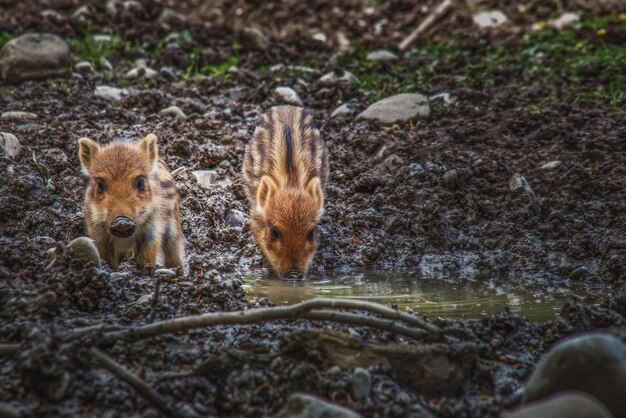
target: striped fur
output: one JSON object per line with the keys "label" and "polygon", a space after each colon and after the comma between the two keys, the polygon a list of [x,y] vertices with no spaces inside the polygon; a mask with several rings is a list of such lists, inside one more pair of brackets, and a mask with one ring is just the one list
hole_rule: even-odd
{"label": "striped fur", "polygon": [[245,151],[243,176],[250,207],[252,232],[261,250],[277,273],[282,275],[295,270],[301,275],[305,273],[312,260],[317,244],[315,229],[323,212],[325,189],[329,174],[328,157],[325,146],[319,132],[313,125],[312,116],[299,107],[289,106],[279,106],[271,109],[264,115]]}
{"label": "striped fur", "polygon": [[[155,265],[158,253],[163,253],[165,267],[183,267],[184,252],[179,199],[174,180],[164,162],[158,159],[157,136],[149,135],[135,143],[116,141],[102,147],[97,143],[87,138],[79,138],[79,155],[83,171],[90,176],[90,183],[86,191],[84,209],[88,234],[95,242],[101,256],[113,270],[117,270],[121,261],[126,257],[134,255],[138,266]],[[124,238],[116,237],[111,233],[110,225],[117,216],[124,216],[135,222],[136,228],[131,236]],[[137,182],[140,177],[144,179],[144,188],[140,189]]]}

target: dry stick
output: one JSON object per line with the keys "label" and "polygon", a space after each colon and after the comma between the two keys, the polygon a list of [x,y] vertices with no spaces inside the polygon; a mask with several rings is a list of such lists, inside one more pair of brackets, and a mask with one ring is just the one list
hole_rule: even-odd
{"label": "dry stick", "polygon": [[161,281],[162,279],[161,275],[157,275],[155,286],[155,290],[151,304],[151,313],[149,318],[149,322],[153,322],[156,315],[156,311],[158,307],[158,302],[160,290]]}
{"label": "dry stick", "polygon": [[302,315],[302,317],[311,320],[325,320],[337,322],[367,326],[393,332],[397,334],[402,334],[410,337],[417,338],[424,336],[424,331],[419,329],[410,328],[391,320],[360,315],[351,313],[334,311],[313,310]]}
{"label": "dry stick", "polygon": [[374,312],[389,319],[402,320],[412,325],[416,325],[433,333],[440,334],[442,329],[421,319],[399,311],[371,302],[347,300],[343,299],[320,299],[309,300],[295,305],[255,309],[247,311],[209,313],[160,321],[145,325],[107,333],[103,335],[103,342],[108,343],[121,339],[136,340],[174,332],[219,325],[254,323],[264,321],[282,319],[296,319],[303,316],[303,314],[313,309],[328,308],[339,308],[364,310]]}
{"label": "dry stick", "polygon": [[410,34],[397,46],[400,51],[406,51],[420,35],[432,26],[432,24],[444,14],[445,14],[452,5],[454,0],[443,0],[434,10],[431,14],[429,14],[415,30]]}
{"label": "dry stick", "polygon": [[179,167],[171,172],[172,177],[174,177],[174,178],[179,174],[187,170],[187,168],[185,167]]}
{"label": "dry stick", "polygon": [[171,407],[168,401],[141,379],[130,371],[125,368],[103,352],[95,348],[90,348],[90,355],[102,366],[107,369],[117,377],[124,381],[135,389],[157,408],[166,416],[183,416],[177,411]]}
{"label": "dry stick", "polygon": [[14,354],[20,350],[21,345],[19,344],[13,344],[9,343],[7,344],[0,344],[0,356],[10,356]]}

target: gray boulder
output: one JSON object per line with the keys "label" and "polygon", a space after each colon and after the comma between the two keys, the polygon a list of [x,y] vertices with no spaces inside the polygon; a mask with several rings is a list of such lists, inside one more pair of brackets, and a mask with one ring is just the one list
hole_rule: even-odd
{"label": "gray boulder", "polygon": [[368,108],[358,115],[358,119],[367,120],[387,125],[393,124],[399,122],[406,122],[418,118],[424,118],[430,116],[430,108],[427,96],[415,93],[410,94],[400,94],[389,97],[372,104]]}
{"label": "gray boulder", "polygon": [[572,418],[613,418],[613,414],[609,411],[607,407],[594,397],[585,393],[584,392],[563,392],[556,395],[539,401],[524,405],[509,413],[504,414],[502,418],[559,418],[563,417]]}
{"label": "gray boulder", "polygon": [[537,400],[562,391],[573,390],[585,392],[594,396],[607,406],[616,418],[626,418],[626,344],[618,338],[612,335],[604,333],[588,333],[557,343],[545,356],[532,374],[526,386],[524,402],[529,402]]}
{"label": "gray boulder", "polygon": [[6,43],[0,51],[0,72],[5,83],[16,83],[28,80],[62,76],[69,73],[71,68],[71,61],[69,48],[67,43],[57,35],[43,33],[30,33],[18,37]]}

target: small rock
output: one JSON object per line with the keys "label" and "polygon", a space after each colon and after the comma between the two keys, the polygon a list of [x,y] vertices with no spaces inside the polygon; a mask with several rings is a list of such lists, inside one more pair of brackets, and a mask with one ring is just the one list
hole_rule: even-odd
{"label": "small rock", "polygon": [[148,304],[152,301],[153,295],[152,293],[148,294],[143,295],[137,299],[135,303],[138,305]]}
{"label": "small rock", "polygon": [[344,53],[349,51],[351,48],[351,43],[350,41],[345,34],[341,31],[338,31],[335,36],[336,40],[337,48],[340,53]]}
{"label": "small rock", "polygon": [[81,61],[74,66],[75,70],[81,73],[85,74],[94,72],[94,68],[92,64],[90,62],[86,61]]}
{"label": "small rock", "polygon": [[81,261],[86,264],[89,263],[93,263],[98,268],[102,267],[98,251],[93,240],[87,237],[78,237],[70,242],[67,246],[66,249],[71,258],[77,260]]}
{"label": "small rock", "polygon": [[557,18],[553,20],[548,21],[547,25],[550,27],[560,31],[565,28],[572,25],[580,20],[580,17],[577,13],[567,12],[562,14]]}
{"label": "small rock", "polygon": [[13,83],[27,80],[61,76],[69,73],[71,68],[71,61],[69,48],[66,42],[57,35],[36,33],[30,33],[18,37],[6,43],[0,51],[0,70],[3,80],[7,83]]}
{"label": "small rock", "polygon": [[530,195],[534,197],[536,195],[527,181],[524,177],[517,173],[512,176],[509,182],[509,189],[513,192],[522,192],[526,194]]}
{"label": "small rock", "polygon": [[177,77],[175,70],[169,67],[163,67],[159,69],[159,72],[168,79],[173,80]]}
{"label": "small rock", "polygon": [[208,187],[216,183],[217,176],[217,172],[214,170],[196,170],[191,173],[196,177],[198,184],[203,186]]}
{"label": "small rock", "polygon": [[344,103],[338,107],[332,112],[331,117],[332,118],[343,117],[352,114],[352,109],[348,106],[349,105]]}
{"label": "small rock", "polygon": [[254,27],[247,27],[242,30],[240,36],[241,42],[244,48],[251,50],[256,50],[263,51],[267,50],[270,46],[270,42],[266,35],[258,28]]}
{"label": "small rock", "polygon": [[8,133],[0,132],[0,146],[5,154],[6,153],[9,157],[14,158],[20,153],[21,147],[19,141],[15,135]]}
{"label": "small rock", "polygon": [[388,62],[393,62],[398,60],[398,56],[392,52],[387,50],[379,50],[368,53],[366,59],[371,61]]}
{"label": "small rock", "polygon": [[445,185],[448,189],[455,190],[458,186],[458,171],[455,169],[453,169],[448,171],[443,174],[443,181]]}
{"label": "small rock", "polygon": [[495,28],[500,26],[507,22],[508,20],[507,16],[502,12],[497,10],[482,12],[475,14],[472,18],[474,23],[481,28]]}
{"label": "small rock", "polygon": [[352,377],[351,386],[352,390],[352,394],[355,400],[360,401],[366,398],[370,395],[372,383],[371,376],[368,371],[360,367],[355,369]]}
{"label": "small rock", "polygon": [[329,417],[336,418],[358,418],[362,416],[346,408],[331,403],[323,399],[306,394],[300,393],[293,393],[288,399],[287,404],[274,416],[277,418],[325,418]]}
{"label": "small rock", "polygon": [[172,28],[182,28],[187,22],[187,16],[181,13],[175,11],[169,8],[164,8],[161,14],[158,19],[158,22],[165,24]]}
{"label": "small rock", "polygon": [[284,103],[299,106],[303,106],[303,103],[296,91],[291,88],[282,86],[276,88],[275,91],[276,94]]}
{"label": "small rock", "polygon": [[128,93],[126,89],[120,89],[115,87],[109,86],[97,86],[94,92],[95,96],[103,99],[109,101],[118,101],[122,99],[122,95],[126,95]]}
{"label": "small rock", "polygon": [[606,406],[594,397],[582,392],[569,391],[567,392],[562,392],[553,396],[520,407],[510,413],[503,415],[503,418],[557,418],[561,417],[574,418],[613,418],[613,415]]}
{"label": "small rock", "polygon": [[157,269],[154,271],[154,275],[157,276],[161,276],[164,278],[171,278],[175,277],[177,273],[172,269],[164,268],[160,268],[162,269]]}
{"label": "small rock", "polygon": [[101,67],[106,70],[108,71],[112,71],[113,70],[113,66],[107,58],[102,57],[99,62]]}
{"label": "small rock", "polygon": [[545,170],[550,170],[558,168],[562,163],[558,160],[553,160],[555,161],[551,161],[541,166],[540,169]]}
{"label": "small rock", "polygon": [[586,267],[582,266],[575,269],[569,274],[569,278],[573,280],[580,280],[584,279],[590,275],[589,271]]}
{"label": "small rock", "polygon": [[389,97],[379,101],[369,106],[366,110],[359,114],[357,118],[377,122],[382,124],[389,125],[399,122],[406,122],[419,117],[428,117],[430,114],[430,108],[427,97],[416,93],[414,94],[400,94]]}
{"label": "small rock", "polygon": [[133,79],[142,77],[148,79],[152,79],[158,75],[157,71],[149,67],[142,66],[138,66],[138,67],[130,69],[126,74],[126,78]]}
{"label": "small rock", "polygon": [[159,115],[164,116],[171,116],[182,119],[186,119],[187,117],[185,113],[179,107],[175,106],[171,106],[164,109],[159,112]]}
{"label": "small rock", "polygon": [[27,112],[19,111],[8,111],[1,114],[0,119],[7,120],[29,121],[36,120],[39,116],[36,114]]}
{"label": "small rock", "polygon": [[85,5],[81,6],[72,13],[72,17],[75,19],[83,18],[92,16],[92,14],[93,14],[89,5]]}
{"label": "small rock", "polygon": [[244,225],[247,221],[247,217],[245,213],[241,211],[234,209],[230,209],[225,217],[225,221],[229,226],[234,227],[240,227]]}
{"label": "small rock", "polygon": [[581,391],[594,396],[608,407],[616,418],[626,418],[626,397],[623,392],[626,387],[626,343],[611,334],[597,332],[584,334],[556,343],[544,357],[532,374],[525,388],[524,402],[534,401],[562,391],[571,390]]}
{"label": "small rock", "polygon": [[346,84],[350,85],[359,82],[358,78],[350,72],[346,71],[332,71],[324,75],[318,81],[321,86],[333,86],[339,84]]}

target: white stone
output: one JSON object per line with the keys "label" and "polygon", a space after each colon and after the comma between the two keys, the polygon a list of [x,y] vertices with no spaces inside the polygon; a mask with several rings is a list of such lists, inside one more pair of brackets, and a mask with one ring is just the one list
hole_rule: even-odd
{"label": "white stone", "polygon": [[481,28],[495,28],[500,26],[507,22],[508,20],[507,16],[499,10],[480,12],[476,14],[472,17],[475,24]]}
{"label": "white stone", "polygon": [[557,18],[548,22],[548,26],[549,26],[557,30],[562,30],[562,29],[572,25],[580,20],[580,16],[575,13],[568,12],[562,14]]}
{"label": "white stone", "polygon": [[113,67],[109,60],[103,57],[102,57],[100,61],[100,65],[106,70],[108,71],[112,71],[113,69]]}
{"label": "white stone", "polygon": [[289,87],[281,86],[275,89],[275,94],[281,99],[283,103],[299,106],[303,106],[303,103],[296,91]]}
{"label": "white stone", "polygon": [[369,106],[366,110],[359,114],[357,118],[376,122],[388,125],[400,122],[407,122],[414,119],[428,117],[430,114],[430,107],[426,96],[416,93],[405,93],[392,96],[379,101]]}
{"label": "white stone", "polygon": [[191,173],[196,177],[198,184],[203,186],[208,187],[214,184],[217,178],[217,174],[215,170],[196,170]]}
{"label": "white stone", "polygon": [[74,66],[75,70],[82,73],[92,73],[94,72],[94,68],[93,66],[90,62],[86,61],[81,61]]}
{"label": "white stone", "polygon": [[332,71],[322,76],[319,80],[319,84],[322,86],[333,86],[339,84],[353,84],[359,82],[358,78],[348,71],[343,71],[343,75],[338,75],[336,71]]}
{"label": "white stone", "polygon": [[38,119],[38,115],[33,113],[20,111],[8,111],[1,114],[0,119],[7,120],[30,121]]}
{"label": "white stone", "polygon": [[436,100],[441,99],[445,105],[450,105],[455,103],[456,101],[456,97],[452,96],[448,93],[447,92],[443,92],[430,96],[429,100],[432,101]]}
{"label": "white stone", "polygon": [[93,37],[94,42],[99,43],[109,43],[112,41],[112,37],[111,35],[103,34],[94,34]]}
{"label": "white stone", "polygon": [[0,147],[6,154],[12,158],[15,158],[20,153],[21,147],[19,141],[15,135],[8,133],[0,132]]}
{"label": "white stone", "polygon": [[522,192],[526,194],[530,195],[534,197],[535,194],[527,180],[522,176],[516,172],[511,178],[509,182],[509,189],[513,192]]}
{"label": "white stone", "polygon": [[179,107],[175,106],[171,106],[164,109],[159,112],[159,115],[164,116],[172,116],[178,118],[184,119],[187,117],[185,113]]}
{"label": "white stone", "polygon": [[126,75],[127,78],[132,79],[143,77],[147,79],[151,79],[157,76],[159,72],[149,67],[139,66],[132,69],[127,72]]}
{"label": "white stone", "polygon": [[353,110],[348,106],[349,105],[344,103],[335,109],[331,114],[331,118],[344,117],[351,114]]}
{"label": "white stone", "polygon": [[122,99],[122,96],[128,93],[126,89],[122,89],[110,86],[97,86],[94,92],[95,96],[103,99],[109,101],[118,101]]}
{"label": "white stone", "polygon": [[557,168],[562,164],[561,161],[557,160],[556,160],[543,164],[540,168],[540,169],[545,170],[551,170]]}
{"label": "white stone", "polygon": [[386,50],[379,50],[368,53],[366,59],[371,61],[388,62],[398,61],[398,56],[390,51]]}

